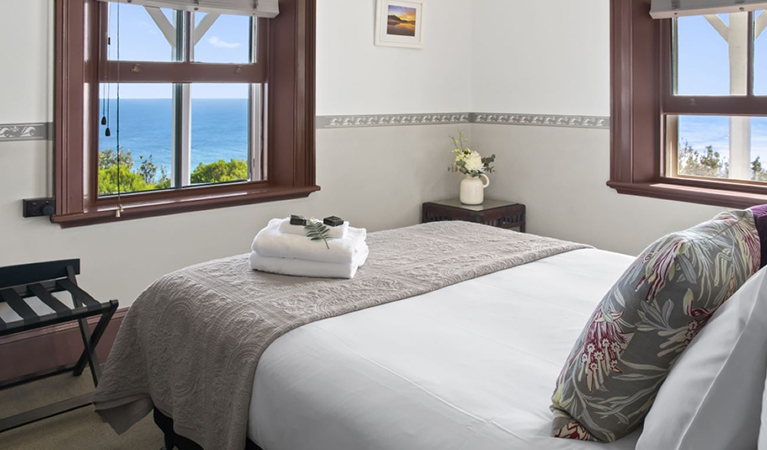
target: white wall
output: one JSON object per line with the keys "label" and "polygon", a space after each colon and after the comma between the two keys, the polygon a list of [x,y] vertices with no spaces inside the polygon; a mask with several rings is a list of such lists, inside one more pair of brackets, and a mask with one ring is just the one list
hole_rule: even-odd
{"label": "white wall", "polygon": [[[455,131],[453,126],[418,126],[317,131],[317,178],[323,190],[306,199],[223,209],[63,230],[46,219],[22,219],[21,199],[49,195],[47,168],[50,144],[42,141],[0,143],[0,266],[78,256],[83,262],[82,284],[100,298],[118,298],[125,307],[150,283],[167,272],[195,263],[247,252],[254,234],[271,218],[296,213],[319,216],[335,214],[373,230],[411,225],[419,222],[421,202],[451,196],[458,181],[443,171],[450,157],[447,135]],[[455,54],[470,55],[470,0],[441,0],[432,2],[429,12],[432,23],[428,48],[422,51],[373,47],[373,0],[318,0],[318,115],[346,114],[467,111],[470,107],[470,72],[454,74]],[[51,119],[52,99],[47,84],[53,68],[49,61],[50,0],[0,1],[0,50],[4,63],[0,72],[0,123],[45,122]]]}
{"label": "white wall", "polygon": [[[430,0],[426,49],[420,50],[373,47],[374,0],[318,0],[318,115],[472,111],[589,115],[609,115],[609,47],[608,0]],[[49,142],[0,143],[0,266],[75,256],[83,259],[83,284],[100,298],[117,298],[127,306],[144,287],[159,276],[189,264],[246,252],[254,233],[271,218],[297,212],[311,215],[338,214],[372,230],[417,224],[421,202],[455,195],[458,180],[443,171],[449,159],[446,135],[456,132],[452,125],[317,131],[318,181],[324,190],[306,199],[185,214],[64,230],[44,219],[22,219],[21,199],[49,195]],[[562,129],[495,125],[464,127],[478,150],[498,154],[498,172],[488,194],[527,203],[530,232],[589,243],[607,249],[635,254],[656,237],[710,218],[719,208],[619,195],[604,185],[609,176],[609,132],[605,130]],[[0,49],[4,63],[0,75],[0,123],[51,121],[52,114],[50,37],[51,23],[50,0],[0,1]]]}
{"label": "white wall", "polygon": [[469,111],[471,104],[471,20],[472,0],[435,0],[428,3],[424,16],[426,46],[422,49],[410,49],[374,46],[375,0],[318,0],[317,83],[317,115],[389,114]]}
{"label": "white wall", "polygon": [[507,112],[543,114],[610,115],[609,93],[610,80],[609,67],[609,0],[473,0],[473,107],[475,112]]}
{"label": "white wall", "polygon": [[0,53],[2,57],[2,65],[0,71],[0,124],[46,122],[52,119],[52,101],[50,88],[53,77],[52,67],[49,70],[49,61],[52,60],[53,50],[51,46],[53,36],[51,7],[53,2],[44,0],[32,0],[28,1],[0,1]]}
{"label": "white wall", "polygon": [[[604,249],[635,254],[664,234],[691,226],[710,218],[722,209],[691,204],[620,195],[605,185],[609,178],[609,130],[603,130],[497,125],[473,125],[474,147],[481,152],[498,154],[497,173],[490,188],[489,195],[526,203],[528,210],[528,232],[588,243]],[[604,0],[473,0],[473,111],[608,116],[610,111],[609,34],[609,0]]]}

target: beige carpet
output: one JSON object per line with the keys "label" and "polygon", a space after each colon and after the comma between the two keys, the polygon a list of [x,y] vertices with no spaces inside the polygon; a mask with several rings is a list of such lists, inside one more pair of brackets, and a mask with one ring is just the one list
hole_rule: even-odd
{"label": "beige carpet", "polygon": [[[163,435],[154,423],[150,415],[120,437],[93,411],[93,407],[89,406],[12,430],[0,434],[0,449],[59,450],[116,450],[120,449],[157,450],[163,448]],[[41,406],[90,392],[93,388],[90,372],[86,371],[81,377],[77,378],[67,374],[49,378],[29,384],[0,391],[0,417],[6,417]]]}

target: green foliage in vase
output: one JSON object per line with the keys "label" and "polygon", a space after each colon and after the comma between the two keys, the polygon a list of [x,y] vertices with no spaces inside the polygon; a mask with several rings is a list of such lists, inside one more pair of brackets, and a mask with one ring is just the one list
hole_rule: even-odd
{"label": "green foliage in vase", "polygon": [[494,172],[493,164],[497,156],[484,157],[479,153],[471,149],[466,145],[468,141],[464,136],[463,130],[459,130],[459,138],[451,137],[454,147],[453,153],[457,155],[450,169],[451,171],[460,173],[474,177],[489,174]]}

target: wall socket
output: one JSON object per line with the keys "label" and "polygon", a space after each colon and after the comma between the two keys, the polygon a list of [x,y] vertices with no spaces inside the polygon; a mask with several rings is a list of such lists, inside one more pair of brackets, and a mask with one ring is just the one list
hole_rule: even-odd
{"label": "wall socket", "polygon": [[32,217],[49,217],[55,214],[55,198],[39,198],[35,199],[23,199],[23,217],[29,218]]}

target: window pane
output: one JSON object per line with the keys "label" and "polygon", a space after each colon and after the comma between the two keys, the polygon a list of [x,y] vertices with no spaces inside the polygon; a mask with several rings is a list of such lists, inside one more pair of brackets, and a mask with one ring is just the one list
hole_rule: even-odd
{"label": "window pane", "polygon": [[[176,12],[169,9],[163,9],[116,3],[110,3],[108,32],[110,43],[108,50],[108,59],[126,61],[150,61],[169,62],[175,60],[175,38]],[[118,22],[119,24],[119,39],[118,36]]]}
{"label": "window pane", "polygon": [[[244,181],[249,179],[250,105],[249,94],[251,85],[245,84],[192,84],[191,91],[192,120],[191,125],[191,184],[205,184],[225,182]],[[260,111],[260,102],[254,102],[256,112]]]}
{"label": "window pane", "polygon": [[729,179],[729,121],[728,117],[708,116],[681,116],[677,119],[679,124],[678,157],[678,175]]}
{"label": "window pane", "polygon": [[767,118],[759,117],[695,116],[680,116],[669,120],[670,125],[678,119],[677,175],[746,181],[758,181],[767,182]]}
{"label": "window pane", "polygon": [[764,31],[767,24],[767,15],[763,10],[754,12],[755,21],[754,28],[755,41],[754,42],[754,95],[767,95],[767,39],[767,35]]}
{"label": "window pane", "polygon": [[193,34],[195,43],[193,60],[198,62],[247,64],[251,62],[251,34],[252,22],[250,16],[220,15],[201,13],[195,13],[195,30]]}
{"label": "window pane", "polygon": [[767,118],[763,117],[755,117],[752,119],[751,150],[750,154],[751,166],[751,180],[763,182],[767,182]]}
{"label": "window pane", "polygon": [[[100,195],[109,195],[118,193],[118,186],[121,193],[148,191],[169,188],[171,184],[172,156],[172,86],[168,84],[121,84],[119,107],[116,97],[118,85],[112,84],[111,86],[101,85],[101,103],[102,115],[108,118],[108,126],[100,125],[99,141],[99,179],[98,186]],[[119,134],[120,158],[119,177],[117,168],[118,109],[119,109]],[[107,126],[112,134],[109,138],[104,135]],[[109,98],[108,103],[103,100]]]}
{"label": "window pane", "polygon": [[695,16],[676,18],[676,94],[688,96],[712,96],[743,95],[747,94],[748,34],[748,12],[706,16]]}

